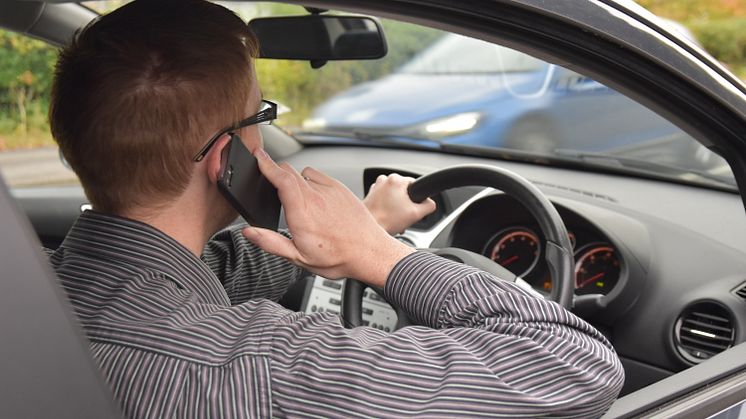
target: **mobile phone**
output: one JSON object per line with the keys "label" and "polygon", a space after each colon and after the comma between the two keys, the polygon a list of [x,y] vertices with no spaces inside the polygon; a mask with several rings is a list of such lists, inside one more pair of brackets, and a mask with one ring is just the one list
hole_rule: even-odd
{"label": "mobile phone", "polygon": [[217,182],[218,188],[224,197],[230,204],[250,225],[274,230],[278,229],[281,206],[276,189],[264,176],[259,169],[257,160],[244,145],[240,137],[235,134],[231,134],[231,139],[228,145],[222,150],[220,177]]}

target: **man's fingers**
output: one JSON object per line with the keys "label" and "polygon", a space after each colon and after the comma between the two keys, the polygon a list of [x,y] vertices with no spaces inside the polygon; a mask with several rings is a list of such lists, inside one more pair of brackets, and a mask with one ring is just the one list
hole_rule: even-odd
{"label": "man's fingers", "polygon": [[279,164],[273,161],[269,155],[262,149],[257,149],[254,154],[257,159],[259,168],[262,173],[273,185],[279,189],[293,184],[300,177],[291,165],[286,162]]}
{"label": "man's fingers", "polygon": [[302,172],[303,177],[307,178],[311,181],[318,184],[328,186],[334,184],[336,181],[324,173],[315,169],[311,167],[305,167]]}
{"label": "man's fingers", "polygon": [[437,206],[434,200],[430,198],[428,198],[420,204],[419,205],[423,208],[424,212],[423,216],[431,213],[434,212]]}
{"label": "man's fingers", "polygon": [[293,261],[298,263],[300,254],[292,241],[286,237],[274,231],[262,228],[250,227],[242,229],[242,234],[249,240],[262,249],[267,252]]}
{"label": "man's fingers", "polygon": [[290,165],[285,162],[279,165],[270,158],[265,151],[261,149],[257,149],[254,154],[257,159],[259,168],[264,175],[278,190],[278,194],[283,205],[287,207],[290,202],[297,202],[302,195],[299,191],[300,181],[300,176]]}
{"label": "man's fingers", "polygon": [[283,169],[272,160],[266,152],[261,148],[257,148],[254,153],[258,163],[259,168],[262,173],[271,183],[277,187],[276,181],[278,181],[281,177],[285,176]]}
{"label": "man's fingers", "polygon": [[301,175],[297,172],[295,168],[287,162],[283,162],[279,164],[280,168],[281,168],[293,176],[296,180],[300,180],[301,179]]}
{"label": "man's fingers", "polygon": [[412,177],[408,177],[404,176],[406,177],[402,177],[402,179],[407,185],[414,182],[416,179]]}

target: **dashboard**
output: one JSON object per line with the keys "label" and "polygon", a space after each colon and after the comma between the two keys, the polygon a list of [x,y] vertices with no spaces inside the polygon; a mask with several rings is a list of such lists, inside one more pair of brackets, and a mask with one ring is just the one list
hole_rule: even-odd
{"label": "dashboard", "polygon": [[[741,198],[737,194],[647,179],[541,165],[432,152],[360,146],[318,145],[296,150],[284,159],[296,168],[312,166],[338,179],[360,197],[378,173],[396,172],[416,176],[454,165],[474,163],[492,165],[513,171],[537,186],[558,209],[574,245],[575,270],[577,278],[573,311],[607,336],[619,355],[627,373],[623,394],[660,380],[697,363],[726,348],[746,340],[746,216]],[[497,190],[481,187],[468,187],[446,190],[436,196],[437,211],[405,232],[400,238],[419,248],[461,247],[497,260],[542,293],[552,286],[543,251],[544,237],[535,221],[515,199]],[[17,189],[12,192],[45,246],[56,248],[78,215],[85,200],[82,189],[76,188]],[[308,312],[340,312],[343,282],[313,276],[297,284],[281,302],[288,308]],[[368,289],[363,298],[363,323],[381,330],[394,330],[398,321],[396,312],[376,293]]]}
{"label": "dashboard", "polygon": [[[573,311],[607,336],[619,354],[626,371],[625,394],[676,373],[746,339],[746,215],[738,194],[639,178],[472,157],[386,149],[324,146],[308,148],[288,159],[295,167],[312,166],[335,176],[361,197],[378,173],[396,173],[415,176],[457,164],[474,163],[495,165],[523,175],[547,196],[560,213],[574,247],[576,286]],[[497,261],[540,291],[546,293],[552,285],[544,258],[544,236],[536,223],[521,204],[503,192],[478,186],[447,190],[436,196],[437,212],[405,232],[400,238],[419,248],[460,247],[480,254]],[[307,286],[302,310],[309,312],[320,309],[338,312],[342,286],[333,290],[323,278],[316,278]],[[369,289],[363,301],[363,319],[367,324],[390,329],[396,324],[396,312]]]}

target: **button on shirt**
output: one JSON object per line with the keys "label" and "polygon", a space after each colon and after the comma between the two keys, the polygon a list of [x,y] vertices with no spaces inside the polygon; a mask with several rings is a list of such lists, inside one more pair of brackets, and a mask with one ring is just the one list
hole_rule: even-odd
{"label": "button on shirt", "polygon": [[128,219],[87,211],[80,216],[66,238],[50,258],[89,340],[92,353],[124,412],[131,417],[225,417],[229,418],[308,417],[517,416],[530,417],[541,415],[589,417],[602,415],[619,392],[624,376],[618,359],[608,341],[587,323],[556,305],[482,271],[423,252],[413,253],[399,262],[390,274],[383,292],[389,302],[403,309],[419,326],[409,326],[390,334],[370,327],[343,328],[338,317],[330,313],[303,314],[289,311],[275,303],[303,270],[252,245],[235,228],[218,233],[207,245],[201,258],[153,227]]}

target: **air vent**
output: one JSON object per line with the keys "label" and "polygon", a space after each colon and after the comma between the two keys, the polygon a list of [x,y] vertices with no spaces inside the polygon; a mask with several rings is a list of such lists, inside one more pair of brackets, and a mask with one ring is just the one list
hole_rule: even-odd
{"label": "air vent", "polygon": [[699,363],[727,349],[733,345],[735,337],[733,318],[729,311],[719,303],[709,302],[699,302],[688,307],[677,320],[674,331],[674,337],[676,348],[686,361],[693,364]]}
{"label": "air vent", "polygon": [[746,301],[746,283],[744,283],[734,290],[733,293],[737,296]]}

